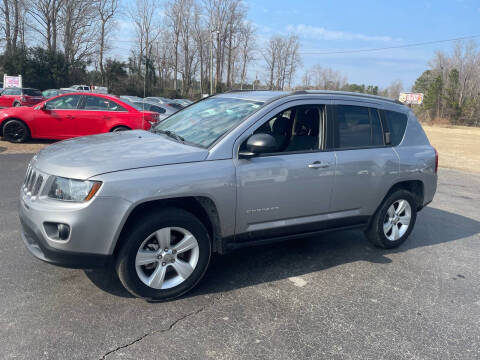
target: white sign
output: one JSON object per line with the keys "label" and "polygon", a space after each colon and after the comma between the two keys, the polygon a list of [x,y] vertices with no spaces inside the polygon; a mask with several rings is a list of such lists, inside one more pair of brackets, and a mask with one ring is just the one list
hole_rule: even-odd
{"label": "white sign", "polygon": [[424,94],[422,93],[400,93],[399,97],[399,101],[405,104],[413,104],[420,105],[423,101]]}
{"label": "white sign", "polygon": [[4,73],[3,86],[5,88],[13,87],[20,88],[22,87],[22,77],[21,75],[15,76],[9,76],[5,74]]}

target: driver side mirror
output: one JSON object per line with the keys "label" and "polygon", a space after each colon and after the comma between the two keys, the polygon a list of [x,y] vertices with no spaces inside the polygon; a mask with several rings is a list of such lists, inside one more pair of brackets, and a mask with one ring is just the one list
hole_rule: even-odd
{"label": "driver side mirror", "polygon": [[239,152],[239,158],[250,158],[262,154],[275,152],[277,149],[277,144],[276,140],[272,135],[263,133],[260,133],[251,135],[248,139],[246,143],[245,150]]}

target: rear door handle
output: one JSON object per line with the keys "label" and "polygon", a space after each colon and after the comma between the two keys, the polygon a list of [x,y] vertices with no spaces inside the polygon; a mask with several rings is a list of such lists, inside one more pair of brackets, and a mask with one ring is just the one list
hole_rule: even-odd
{"label": "rear door handle", "polygon": [[309,168],[325,168],[329,167],[329,163],[325,162],[316,161],[308,165]]}

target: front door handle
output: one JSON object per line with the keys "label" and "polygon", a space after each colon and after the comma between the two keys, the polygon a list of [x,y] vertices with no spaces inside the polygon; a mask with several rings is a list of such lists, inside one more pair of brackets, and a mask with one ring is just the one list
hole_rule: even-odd
{"label": "front door handle", "polygon": [[325,162],[316,161],[308,165],[309,168],[325,168],[329,167],[329,163]]}

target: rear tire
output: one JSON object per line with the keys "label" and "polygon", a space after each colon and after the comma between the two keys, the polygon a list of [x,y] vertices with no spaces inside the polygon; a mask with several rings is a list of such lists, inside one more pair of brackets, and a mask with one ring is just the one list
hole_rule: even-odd
{"label": "rear tire", "polygon": [[22,105],[18,102],[14,102],[16,103],[13,103],[13,107],[19,107]]}
{"label": "rear tire", "polygon": [[130,130],[131,129],[125,126],[118,126],[114,128],[110,131],[113,132],[117,132]]}
{"label": "rear tire", "polygon": [[212,250],[208,231],[200,220],[190,213],[181,209],[173,208],[166,208],[159,211],[143,215],[126,233],[116,260],[116,270],[120,280],[125,288],[133,295],[155,301],[165,301],[181,296],[196,286],[204,275],[209,265]]}
{"label": "rear tire", "polygon": [[414,195],[409,191],[401,189],[394,192],[387,197],[375,214],[368,229],[366,230],[365,235],[371,243],[378,247],[386,249],[398,247],[408,238],[415,224],[417,211],[417,204]]}
{"label": "rear tire", "polygon": [[15,143],[20,143],[24,142],[30,138],[30,133],[29,129],[22,121],[16,120],[10,120],[6,122],[3,128],[3,137],[8,141]]}

